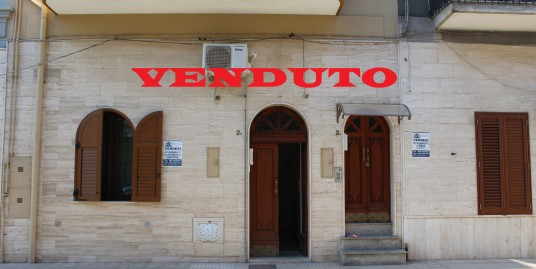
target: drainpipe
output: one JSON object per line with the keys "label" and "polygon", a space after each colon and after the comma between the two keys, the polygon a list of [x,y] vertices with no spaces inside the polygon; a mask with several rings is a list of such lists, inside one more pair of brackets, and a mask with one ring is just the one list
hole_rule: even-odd
{"label": "drainpipe", "polygon": [[34,142],[32,162],[31,193],[30,230],[29,233],[29,246],[28,263],[35,263],[37,222],[38,192],[39,180],[40,158],[41,142],[42,120],[43,95],[44,87],[44,77],[46,57],[46,44],[47,16],[47,8],[42,4],[32,0],[32,2],[36,3],[41,9],[40,34],[40,60],[38,68],[38,73],[36,97],[36,103],[34,137]]}
{"label": "drainpipe", "polygon": [[[6,47],[6,59],[11,58],[11,68],[12,72],[10,77],[10,87],[8,87],[8,81],[9,69],[8,67],[9,59],[6,63],[5,73],[6,77],[5,82],[4,117],[3,130],[4,134],[2,144],[4,149],[2,157],[2,174],[0,206],[1,210],[0,223],[0,262],[4,263],[4,237],[6,214],[6,210],[4,210],[5,200],[7,199],[8,191],[9,164],[9,160],[13,153],[13,137],[15,126],[15,112],[18,75],[19,63],[19,55],[18,51],[19,47],[20,24],[22,11],[22,0],[17,0],[15,8],[15,16],[11,28],[11,41],[13,45],[13,51],[10,58],[9,43]],[[6,138],[6,121],[9,118],[9,122],[8,134]],[[10,88],[11,92],[9,98],[9,111],[8,109],[8,91]],[[7,116],[8,110],[11,115]],[[7,156],[7,161],[3,158]]]}
{"label": "drainpipe", "polygon": [[[253,158],[253,156],[249,156],[250,151],[249,144],[249,131],[247,117],[247,111],[248,101],[247,96],[248,88],[247,83],[244,87],[244,145],[244,203],[244,245],[245,261],[249,264],[249,228],[250,222],[248,217],[249,209],[248,197],[249,187],[248,183],[250,164],[250,159],[248,158]],[[257,54],[251,54],[248,58],[248,66],[252,67],[257,56]]]}
{"label": "drainpipe", "polygon": [[[4,240],[5,218],[6,210],[4,210],[4,206],[6,197],[7,197],[6,192],[7,188],[5,182],[7,182],[6,178],[9,174],[8,169],[8,162],[5,162],[6,151],[5,140],[5,135],[7,116],[7,108],[8,90],[7,75],[9,71],[8,64],[6,60],[6,64],[4,71],[6,75],[4,86],[4,112],[3,110],[4,119],[2,128],[3,136],[2,141],[3,149],[1,157],[2,171],[1,173],[2,177],[2,182],[0,182],[0,209],[2,209],[0,213],[0,263],[3,263],[4,259]],[[7,59],[10,52],[9,49],[9,43],[6,47],[6,59]]]}

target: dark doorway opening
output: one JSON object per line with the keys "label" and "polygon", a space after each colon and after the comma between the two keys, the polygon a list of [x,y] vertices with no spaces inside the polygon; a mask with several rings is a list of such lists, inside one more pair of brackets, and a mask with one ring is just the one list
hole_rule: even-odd
{"label": "dark doorway opening", "polygon": [[302,256],[300,249],[300,206],[300,195],[301,163],[300,143],[283,143],[279,145],[279,206],[280,252],[280,256]]}

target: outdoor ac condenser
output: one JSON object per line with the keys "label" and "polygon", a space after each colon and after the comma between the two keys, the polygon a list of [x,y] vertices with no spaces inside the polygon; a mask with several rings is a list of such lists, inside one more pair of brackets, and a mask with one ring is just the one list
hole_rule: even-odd
{"label": "outdoor ac condenser", "polygon": [[248,68],[248,50],[246,44],[203,44],[203,51],[202,68]]}

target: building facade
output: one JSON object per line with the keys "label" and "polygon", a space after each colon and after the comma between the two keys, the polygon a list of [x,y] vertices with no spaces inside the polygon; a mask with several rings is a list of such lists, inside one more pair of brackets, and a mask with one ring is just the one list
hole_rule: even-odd
{"label": "building facade", "polygon": [[[297,0],[284,11],[242,4],[231,10],[209,9],[189,3],[177,11],[178,3],[153,8],[92,3],[88,1],[20,1],[12,2],[10,39],[2,57],[5,68],[3,97],[2,252],[3,262],[246,262],[261,256],[293,256],[308,262],[339,261],[344,264],[402,263],[406,260],[502,258],[536,258],[536,219],[532,207],[536,185],[531,179],[535,133],[534,109],[536,88],[534,36],[515,33],[534,31],[523,14],[536,9],[532,2],[499,6],[430,1],[430,10],[415,2],[348,0],[309,3],[307,8]],[[179,69],[206,67],[208,52],[202,44],[246,44],[245,67],[282,69],[288,80],[276,86],[251,86],[258,73],[245,74],[239,87],[172,85],[185,78]],[[339,85],[344,76],[324,69],[318,78],[312,70],[304,74],[305,82],[323,81],[316,87],[307,88],[296,85],[291,68],[359,68],[362,73],[348,75],[352,85]],[[370,87],[363,73],[378,67],[393,71],[398,79],[385,87]],[[481,29],[475,18],[492,14],[509,18],[494,18]],[[378,85],[388,80],[386,72],[369,75]],[[143,74],[160,84],[144,86]],[[267,72],[265,82],[277,81],[277,76]],[[506,14],[495,14],[493,8],[506,9]],[[149,68],[147,74],[132,68]],[[492,24],[503,19],[513,23]]]}

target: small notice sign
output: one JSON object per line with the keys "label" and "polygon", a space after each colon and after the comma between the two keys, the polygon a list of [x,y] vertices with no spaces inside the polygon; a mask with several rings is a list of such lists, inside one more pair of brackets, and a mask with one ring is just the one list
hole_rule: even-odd
{"label": "small notice sign", "polygon": [[429,158],[430,156],[430,136],[429,132],[413,132],[412,135],[412,157],[416,157]]}
{"label": "small notice sign", "polygon": [[165,140],[164,143],[163,162],[163,166],[166,167],[182,167],[182,141],[178,140]]}

